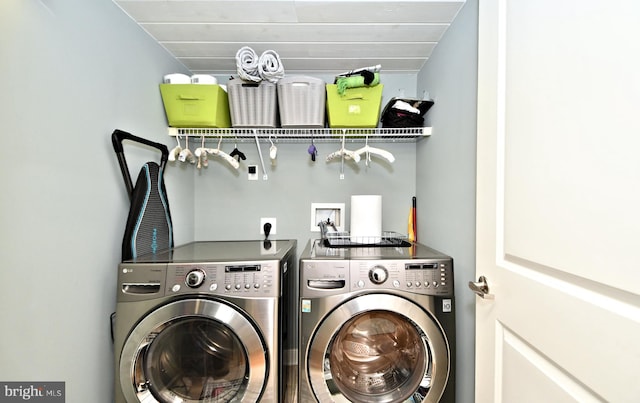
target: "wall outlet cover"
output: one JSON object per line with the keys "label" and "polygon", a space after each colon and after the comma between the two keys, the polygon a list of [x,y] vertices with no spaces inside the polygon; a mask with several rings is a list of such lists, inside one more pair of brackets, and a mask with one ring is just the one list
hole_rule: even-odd
{"label": "wall outlet cover", "polygon": [[264,218],[264,217],[260,219],[260,234],[264,236],[264,224],[269,223],[272,225],[271,230],[269,236],[277,234],[276,218],[272,217],[268,217]]}
{"label": "wall outlet cover", "polygon": [[257,165],[248,165],[248,180],[258,180],[258,169]]}
{"label": "wall outlet cover", "polygon": [[327,220],[335,225],[337,231],[341,232],[345,230],[345,203],[311,203],[311,212],[310,231],[315,232],[320,232],[320,227],[317,225],[322,221],[327,222]]}

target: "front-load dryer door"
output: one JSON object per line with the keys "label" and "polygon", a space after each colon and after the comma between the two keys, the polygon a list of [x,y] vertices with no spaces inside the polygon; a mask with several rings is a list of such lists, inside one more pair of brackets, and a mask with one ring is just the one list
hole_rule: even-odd
{"label": "front-load dryer door", "polygon": [[312,338],[307,360],[309,379],[318,402],[438,402],[445,388],[449,374],[449,348],[440,326],[432,317],[414,302],[390,294],[369,294],[354,298],[339,306],[323,319]]}
{"label": "front-load dryer door", "polygon": [[231,306],[219,301],[200,299],[188,299],[172,302],[151,312],[135,327],[125,342],[120,359],[120,384],[127,402],[159,402],[166,403],[189,402],[256,402],[263,391],[268,367],[265,343],[254,325],[239,311]]}

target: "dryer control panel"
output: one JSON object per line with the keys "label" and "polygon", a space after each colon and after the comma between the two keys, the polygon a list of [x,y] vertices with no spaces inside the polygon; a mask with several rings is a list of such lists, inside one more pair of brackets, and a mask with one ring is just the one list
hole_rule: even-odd
{"label": "dryer control panel", "polygon": [[263,261],[259,262],[237,262],[190,264],[172,264],[167,267],[166,295],[176,295],[197,292],[219,295],[231,295],[247,297],[252,296],[260,297],[271,296],[277,297],[279,293],[279,268],[276,262]]}

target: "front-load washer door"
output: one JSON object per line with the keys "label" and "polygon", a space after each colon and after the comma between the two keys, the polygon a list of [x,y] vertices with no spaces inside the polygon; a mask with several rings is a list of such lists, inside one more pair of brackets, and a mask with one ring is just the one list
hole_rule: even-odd
{"label": "front-load washer door", "polygon": [[370,294],[357,297],[346,302],[323,318],[311,341],[307,360],[309,379],[318,402],[437,402],[443,393],[449,374],[449,348],[445,337],[437,321],[414,302],[390,294]]}
{"label": "front-load washer door", "polygon": [[151,312],[134,328],[124,344],[120,362],[120,384],[127,402],[159,402],[166,403],[189,402],[256,402],[264,390],[264,383],[267,378],[268,359],[265,344],[257,329],[238,309],[219,301],[200,299],[189,299],[172,302]]}

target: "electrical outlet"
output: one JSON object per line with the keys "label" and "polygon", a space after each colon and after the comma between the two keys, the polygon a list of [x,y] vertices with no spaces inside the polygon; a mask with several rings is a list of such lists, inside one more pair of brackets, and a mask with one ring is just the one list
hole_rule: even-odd
{"label": "electrical outlet", "polygon": [[260,234],[264,236],[264,226],[266,223],[270,223],[272,227],[270,232],[269,235],[274,235],[277,233],[276,230],[277,229],[276,224],[276,218],[261,218],[260,221]]}
{"label": "electrical outlet", "polygon": [[248,180],[252,180],[254,181],[258,180],[258,169],[257,165],[248,165]]}

